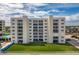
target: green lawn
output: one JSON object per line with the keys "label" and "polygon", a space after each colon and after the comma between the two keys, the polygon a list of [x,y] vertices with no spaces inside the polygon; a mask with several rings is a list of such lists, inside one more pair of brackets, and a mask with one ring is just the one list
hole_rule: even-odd
{"label": "green lawn", "polygon": [[32,43],[30,44],[15,44],[8,49],[7,50],[8,52],[15,51],[22,51],[26,52],[35,51],[33,52],[38,51],[53,51],[51,52],[58,51],[79,51],[79,49],[77,49],[73,46],[67,43],[68,44],[48,44],[44,43],[40,44],[36,43],[38,44]]}

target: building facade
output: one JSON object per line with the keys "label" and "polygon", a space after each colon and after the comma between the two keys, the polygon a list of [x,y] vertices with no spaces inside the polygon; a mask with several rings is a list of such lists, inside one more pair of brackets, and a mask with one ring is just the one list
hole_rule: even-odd
{"label": "building facade", "polygon": [[4,20],[0,20],[0,40],[1,40],[3,35],[5,31],[5,21]]}
{"label": "building facade", "polygon": [[11,20],[11,41],[14,41],[16,43],[25,43],[36,42],[40,42],[55,43],[65,43],[65,18],[63,17],[58,17],[48,16],[48,18],[29,18],[26,16],[23,16],[19,17],[12,17]]}

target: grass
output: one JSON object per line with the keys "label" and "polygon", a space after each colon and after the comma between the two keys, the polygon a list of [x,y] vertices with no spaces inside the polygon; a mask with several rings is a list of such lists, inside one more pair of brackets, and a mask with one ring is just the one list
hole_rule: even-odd
{"label": "grass", "polygon": [[47,51],[45,52],[49,51],[47,52],[51,51],[49,52],[62,51],[79,51],[79,49],[78,49],[71,45],[67,43],[68,44],[53,44],[39,43],[33,43],[29,44],[15,44],[8,49],[7,50],[8,52],[15,51],[20,52],[18,51],[28,52],[33,51],[33,52],[37,51],[35,52],[44,51],[44,52]]}

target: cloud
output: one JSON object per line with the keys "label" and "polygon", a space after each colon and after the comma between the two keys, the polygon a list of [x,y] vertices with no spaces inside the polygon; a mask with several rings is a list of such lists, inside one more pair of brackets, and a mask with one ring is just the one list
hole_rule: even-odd
{"label": "cloud", "polygon": [[11,8],[23,8],[24,7],[23,4],[19,3],[4,3],[0,4],[1,5]]}
{"label": "cloud", "polygon": [[68,16],[66,16],[66,25],[79,25],[79,13],[76,14]]}
{"label": "cloud", "polygon": [[48,4],[43,3],[32,3],[29,5],[38,6],[44,6]]}
{"label": "cloud", "polygon": [[38,18],[43,17],[44,17],[48,15],[50,15],[57,16],[55,15],[60,16],[61,15],[62,16],[66,15],[65,18],[66,16],[66,20],[67,22],[71,22],[74,21],[72,22],[76,21],[74,22],[78,21],[79,17],[79,4],[57,4],[53,3],[55,4],[51,3],[50,4],[44,3],[0,3],[0,15],[2,19],[7,19],[6,22],[8,19],[8,17],[20,15],[26,15],[30,17],[28,18],[33,17],[38,17],[36,18],[40,17]]}
{"label": "cloud", "polygon": [[37,11],[33,13],[38,16],[43,16],[48,14],[48,12],[42,11]]}
{"label": "cloud", "polygon": [[79,13],[75,14],[74,14],[66,17],[67,21],[74,21],[79,20]]}
{"label": "cloud", "polygon": [[64,11],[54,9],[47,12],[50,12],[48,13],[53,12],[66,12]]}

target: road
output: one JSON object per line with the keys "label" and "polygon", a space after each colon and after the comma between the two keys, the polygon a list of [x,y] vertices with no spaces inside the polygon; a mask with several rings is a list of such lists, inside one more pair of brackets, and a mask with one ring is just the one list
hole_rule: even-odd
{"label": "road", "polygon": [[[67,41],[74,46],[79,49],[79,40],[75,38],[68,37],[69,38],[71,39],[71,41]],[[66,37],[67,38],[67,37]]]}

